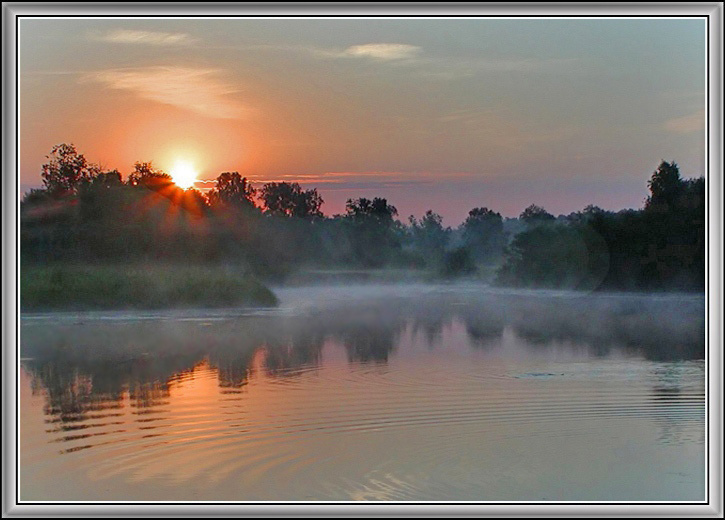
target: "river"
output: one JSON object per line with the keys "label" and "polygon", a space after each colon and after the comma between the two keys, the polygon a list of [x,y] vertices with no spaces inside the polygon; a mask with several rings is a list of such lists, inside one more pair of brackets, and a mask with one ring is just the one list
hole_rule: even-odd
{"label": "river", "polygon": [[19,498],[24,501],[474,501],[703,501],[706,481],[705,346],[705,297],[697,294],[590,294],[566,292],[497,290],[476,284],[426,285],[409,284],[279,288],[279,308],[25,314],[21,318]]}

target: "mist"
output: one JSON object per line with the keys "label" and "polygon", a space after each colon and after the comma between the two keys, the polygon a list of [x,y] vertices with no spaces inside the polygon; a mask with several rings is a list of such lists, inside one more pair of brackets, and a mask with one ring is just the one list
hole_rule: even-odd
{"label": "mist", "polygon": [[341,350],[349,363],[386,363],[397,355],[404,335],[423,336],[429,348],[442,348],[446,331],[455,325],[465,329],[467,349],[490,350],[500,356],[509,355],[504,337],[514,337],[517,348],[534,354],[556,349],[575,356],[582,351],[596,358],[615,355],[657,360],[704,360],[705,350],[704,297],[690,294],[581,293],[566,291],[501,290],[474,284],[431,285],[427,284],[361,284],[279,289],[280,305],[277,309],[242,310],[238,309],[169,311],[130,313],[35,314],[22,321],[22,355],[25,365],[47,386],[59,384],[45,379],[60,372],[92,375],[95,391],[117,393],[133,381],[139,383],[163,383],[205,359],[220,369],[220,384],[232,387],[242,385],[250,375],[256,351],[266,352],[265,370],[273,374],[293,374],[295,370],[319,364],[325,346]]}

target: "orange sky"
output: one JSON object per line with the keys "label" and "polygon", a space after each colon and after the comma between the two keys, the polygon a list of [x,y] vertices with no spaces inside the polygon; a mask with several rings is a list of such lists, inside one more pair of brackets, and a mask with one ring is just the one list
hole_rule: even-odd
{"label": "orange sky", "polygon": [[193,162],[203,179],[213,179],[223,171],[238,171],[254,181],[289,180],[320,189],[326,215],[343,211],[345,198],[382,195],[399,208],[402,218],[433,208],[451,225],[459,223],[473,206],[486,206],[512,217],[534,202],[554,213],[569,213],[593,202],[609,210],[641,206],[649,176],[662,159],[677,161],[685,177],[705,174],[705,21],[696,19],[580,20],[409,20],[328,20],[178,19],[22,19],[19,30],[21,191],[40,185],[40,167],[53,145],[72,141],[89,160],[128,174],[135,161],[150,161],[167,171],[179,159]]}

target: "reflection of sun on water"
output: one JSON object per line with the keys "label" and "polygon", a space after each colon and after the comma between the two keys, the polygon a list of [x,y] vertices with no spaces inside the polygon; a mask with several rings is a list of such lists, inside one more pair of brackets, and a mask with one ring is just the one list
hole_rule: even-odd
{"label": "reflection of sun on water", "polygon": [[191,162],[179,160],[175,164],[170,173],[175,184],[183,189],[192,188],[197,179],[197,174]]}

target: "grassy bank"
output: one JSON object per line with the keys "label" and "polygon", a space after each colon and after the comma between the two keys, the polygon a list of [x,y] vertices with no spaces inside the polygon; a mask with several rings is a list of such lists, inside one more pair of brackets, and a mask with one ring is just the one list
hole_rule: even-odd
{"label": "grassy bank", "polygon": [[278,299],[269,289],[241,269],[217,266],[148,265],[51,265],[47,266],[21,266],[20,308],[24,311],[53,310],[142,309],[181,307],[274,306]]}

